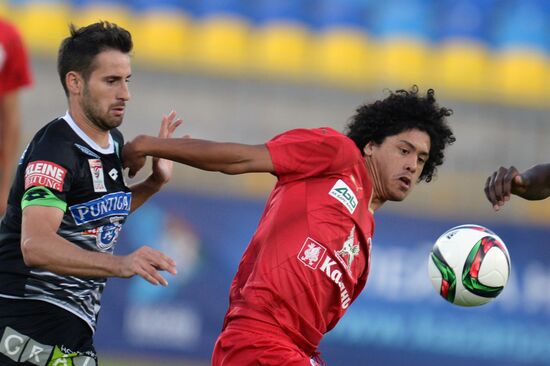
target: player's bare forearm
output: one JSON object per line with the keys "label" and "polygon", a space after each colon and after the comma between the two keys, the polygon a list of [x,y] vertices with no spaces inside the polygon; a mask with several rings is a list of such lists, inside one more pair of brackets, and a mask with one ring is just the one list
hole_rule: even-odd
{"label": "player's bare forearm", "polygon": [[118,276],[120,264],[120,257],[116,257],[110,254],[88,251],[81,248],[67,241],[53,232],[42,232],[38,230],[28,230],[33,223],[23,224],[21,247],[25,264],[30,267],[41,268],[60,275],[67,275],[81,277],[97,278]]}
{"label": "player's bare forearm", "polygon": [[525,186],[524,186],[523,190],[513,190],[513,193],[527,200],[541,200],[550,196],[550,164],[539,164],[530,168],[521,174]]}
{"label": "player's bare forearm", "polygon": [[224,143],[188,138],[171,138],[167,139],[148,136],[139,136],[129,144],[133,152],[138,156],[153,156],[170,160],[208,171],[218,171],[227,174],[240,174],[252,172],[273,172],[274,170],[269,151],[265,145],[252,145],[233,143]]}
{"label": "player's bare forearm", "polygon": [[69,275],[81,277],[94,277],[92,278],[119,276],[121,259],[110,254],[95,252],[83,249],[61,237],[57,234],[63,215],[63,211],[57,208],[41,206],[29,206],[24,209],[22,215],[21,240],[21,249],[26,266],[41,268],[62,275]]}

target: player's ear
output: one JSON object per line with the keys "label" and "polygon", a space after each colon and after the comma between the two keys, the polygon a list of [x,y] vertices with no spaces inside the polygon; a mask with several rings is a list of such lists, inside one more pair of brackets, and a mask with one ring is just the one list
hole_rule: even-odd
{"label": "player's ear", "polygon": [[365,146],[363,150],[364,156],[371,156],[373,153],[374,148],[376,145],[374,141],[369,141]]}
{"label": "player's ear", "polygon": [[69,71],[66,75],[65,77],[65,81],[70,94],[80,94],[84,84],[81,75],[77,72],[73,71]]}

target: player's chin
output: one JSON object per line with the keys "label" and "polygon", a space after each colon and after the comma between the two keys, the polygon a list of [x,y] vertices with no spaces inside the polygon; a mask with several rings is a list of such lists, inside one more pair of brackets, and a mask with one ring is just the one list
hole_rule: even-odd
{"label": "player's chin", "polygon": [[399,202],[405,200],[405,199],[408,195],[410,192],[410,190],[404,190],[398,189],[391,193],[389,200]]}
{"label": "player's chin", "polygon": [[108,123],[110,128],[116,128],[120,126],[122,124],[124,115],[122,115],[120,116],[114,117],[110,119]]}

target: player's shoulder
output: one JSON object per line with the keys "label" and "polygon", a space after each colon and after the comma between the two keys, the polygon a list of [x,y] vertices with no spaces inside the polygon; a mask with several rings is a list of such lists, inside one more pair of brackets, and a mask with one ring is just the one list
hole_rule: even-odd
{"label": "player's shoulder", "polygon": [[283,139],[288,140],[307,140],[342,139],[347,138],[342,133],[330,127],[319,127],[317,128],[298,128],[289,130],[282,133],[274,137],[273,140]]}
{"label": "player's shoulder", "polygon": [[31,141],[28,148],[28,152],[34,159],[47,158],[53,158],[64,161],[74,156],[74,151],[73,146],[76,141],[75,135],[68,124],[61,118],[56,118],[45,125],[37,132]]}
{"label": "player's shoulder", "polygon": [[326,143],[329,143],[340,146],[343,149],[356,150],[357,148],[354,142],[345,134],[330,127],[322,127],[317,129],[318,133],[322,134],[325,138]]}
{"label": "player's shoulder", "polygon": [[36,133],[35,138],[41,143],[47,144],[54,143],[59,143],[70,139],[74,139],[74,135],[69,125],[63,118],[59,117],[49,122],[45,125]]}

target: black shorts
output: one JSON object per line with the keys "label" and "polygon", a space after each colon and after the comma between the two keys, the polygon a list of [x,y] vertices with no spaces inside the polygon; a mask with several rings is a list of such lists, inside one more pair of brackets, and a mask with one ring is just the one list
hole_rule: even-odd
{"label": "black shorts", "polygon": [[0,297],[0,365],[46,365],[53,360],[60,358],[70,358],[73,363],[61,361],[57,364],[72,364],[76,366],[97,366],[97,359],[93,343],[93,332],[85,321],[73,314],[57,306],[42,301],[9,299]]}

